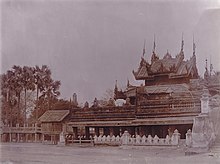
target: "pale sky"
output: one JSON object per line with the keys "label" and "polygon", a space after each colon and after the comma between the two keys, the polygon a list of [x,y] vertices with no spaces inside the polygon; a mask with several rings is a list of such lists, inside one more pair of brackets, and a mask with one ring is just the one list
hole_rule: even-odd
{"label": "pale sky", "polygon": [[69,99],[75,91],[80,102],[88,101],[91,103],[96,96],[99,100],[109,88],[113,88],[117,79],[119,87],[125,87],[128,78],[132,85],[136,83],[132,73],[133,69],[137,69],[141,58],[144,41],[146,38],[146,51],[145,58],[149,60],[152,53],[154,33],[156,37],[156,51],[159,57],[163,57],[167,50],[174,56],[179,53],[182,34],[183,32],[185,45],[184,46],[185,58],[188,59],[192,56],[192,46],[193,34],[195,38],[197,61],[197,66],[199,70],[199,74],[203,76],[206,57],[210,62],[210,55],[215,71],[220,71],[220,8],[219,1],[215,0],[207,1],[202,0],[198,1],[194,0],[165,1],[161,0],[152,1],[148,0],[127,1],[123,0],[110,0],[106,1],[96,0],[81,1],[77,0],[68,1],[40,0],[4,0],[1,4],[2,9],[1,16],[1,71],[4,72],[9,69],[14,65],[25,65],[32,66],[46,64],[51,68],[54,80],[61,80],[61,98]]}

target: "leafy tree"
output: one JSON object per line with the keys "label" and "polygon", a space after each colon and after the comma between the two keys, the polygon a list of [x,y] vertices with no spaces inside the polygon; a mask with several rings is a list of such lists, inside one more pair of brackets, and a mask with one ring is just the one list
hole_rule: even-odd
{"label": "leafy tree", "polygon": [[22,121],[21,114],[21,108],[20,110],[21,104],[21,95],[23,88],[22,73],[22,68],[20,66],[16,66],[14,65],[13,67],[15,79],[15,83],[16,85],[14,87],[15,94],[17,98],[17,115],[16,119],[17,118],[16,122],[19,123],[23,122]]}
{"label": "leafy tree", "polygon": [[31,67],[24,66],[23,69],[23,74],[22,79],[24,91],[24,102],[25,100],[24,115],[25,122],[26,124],[27,110],[27,91],[30,90],[32,91],[35,90],[34,79],[34,75],[33,77],[34,71],[35,70]]}
{"label": "leafy tree", "polygon": [[[27,123],[27,119],[28,111],[32,110],[32,115],[34,114],[36,121],[41,114],[41,112],[52,108],[53,104],[58,101],[58,96],[60,95],[59,88],[61,84],[60,81],[54,81],[51,76],[51,70],[45,65],[32,67],[26,66],[21,67],[14,65],[12,69],[1,75],[1,96],[2,118],[5,123],[13,125],[17,123]],[[43,108],[43,110],[40,110],[40,113],[38,113],[39,108]]]}
{"label": "leafy tree", "polygon": [[39,103],[39,94],[46,90],[46,85],[49,80],[50,82],[51,76],[51,72],[49,68],[45,65],[42,65],[41,69],[39,66],[35,66],[34,71],[34,75],[35,83],[34,81],[36,88],[36,113],[35,111],[36,121],[38,118],[38,113],[39,107],[38,109]]}

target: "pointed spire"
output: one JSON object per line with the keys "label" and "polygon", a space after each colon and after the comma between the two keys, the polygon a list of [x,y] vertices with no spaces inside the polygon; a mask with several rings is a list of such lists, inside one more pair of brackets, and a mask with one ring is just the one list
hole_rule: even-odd
{"label": "pointed spire", "polygon": [[117,99],[118,92],[117,81],[116,79],[116,81],[114,91],[114,99]]}
{"label": "pointed spire", "polygon": [[205,70],[204,77],[206,80],[209,76],[208,68],[207,59],[205,60],[206,62]]}
{"label": "pointed spire", "polygon": [[155,53],[156,46],[155,39],[155,33],[154,35],[154,40],[153,49],[153,53]]}
{"label": "pointed spire", "polygon": [[155,36],[154,34],[154,39],[153,52],[151,58],[151,64],[155,61],[159,59],[160,58],[156,55],[155,51],[156,49]]}
{"label": "pointed spire", "polygon": [[213,65],[211,62],[211,55],[210,57],[210,77],[212,75]]}
{"label": "pointed spire", "polygon": [[117,79],[116,81],[115,86],[115,91],[118,91],[117,83]]}
{"label": "pointed spire", "polygon": [[183,52],[184,42],[183,38],[183,34],[182,32],[182,36],[181,47],[181,52]]}
{"label": "pointed spire", "polygon": [[127,87],[131,86],[130,85],[129,79],[127,77]]}
{"label": "pointed spire", "polygon": [[206,61],[206,65],[205,68],[207,72],[208,68],[207,59],[204,61]]}
{"label": "pointed spire", "polygon": [[76,106],[78,105],[77,97],[77,94],[75,92],[73,95],[73,100],[72,101],[75,107]]}
{"label": "pointed spire", "polygon": [[194,34],[193,37],[193,55],[195,55],[195,51],[196,47],[194,40]]}
{"label": "pointed spire", "polygon": [[145,48],[146,38],[144,41],[143,54],[143,58],[145,53]]}

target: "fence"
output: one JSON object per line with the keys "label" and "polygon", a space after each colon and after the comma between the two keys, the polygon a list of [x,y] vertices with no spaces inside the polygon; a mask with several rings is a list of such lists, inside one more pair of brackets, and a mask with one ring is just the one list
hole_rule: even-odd
{"label": "fence", "polygon": [[144,134],[141,138],[140,134],[132,137],[128,132],[129,131],[125,131],[121,137],[119,136],[104,136],[94,136],[94,144],[98,144],[115,145],[144,145],[142,146],[149,145],[178,145],[180,140],[180,134],[177,129],[176,129],[171,137],[170,138],[167,134],[166,138],[159,138],[156,134],[153,138],[150,134],[147,138]]}
{"label": "fence", "polygon": [[19,124],[17,124],[16,127],[12,127],[5,125],[1,127],[1,131],[2,135],[4,133],[22,133],[20,134],[25,133],[41,133],[41,127],[39,127],[34,124],[33,124],[30,126],[25,125],[23,126],[19,126]]}
{"label": "fence", "polygon": [[39,127],[34,124],[31,126],[26,125],[22,126],[19,126],[19,124],[17,124],[16,127],[12,127],[5,125],[0,127],[0,141],[3,142],[36,142],[40,141],[41,135],[41,127]]}
{"label": "fence", "polygon": [[86,136],[78,136],[78,139],[75,139],[66,137],[66,144],[70,144],[77,143],[81,144],[86,143],[91,143],[93,146],[93,140],[92,136],[88,137],[91,139],[86,139]]}

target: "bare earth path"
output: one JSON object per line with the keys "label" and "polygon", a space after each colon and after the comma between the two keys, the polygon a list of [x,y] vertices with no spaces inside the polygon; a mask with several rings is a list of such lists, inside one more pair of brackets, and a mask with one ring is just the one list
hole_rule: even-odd
{"label": "bare earth path", "polygon": [[117,147],[97,146],[93,147],[87,146],[68,146],[62,147],[55,145],[44,145],[40,143],[1,143],[1,154],[0,163],[5,164],[69,164],[156,164],[160,163],[165,164],[190,164],[188,163],[197,164],[195,163],[204,164],[214,164],[220,163],[220,154],[207,153],[203,154],[189,156],[185,156],[184,152],[184,148],[172,147],[157,147],[153,146],[143,147]]}

